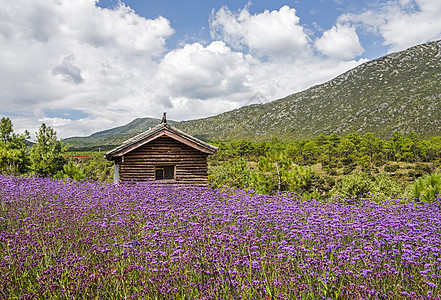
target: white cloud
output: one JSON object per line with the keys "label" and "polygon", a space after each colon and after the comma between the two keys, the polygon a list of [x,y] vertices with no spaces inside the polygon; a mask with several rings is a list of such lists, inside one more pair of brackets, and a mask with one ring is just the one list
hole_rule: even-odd
{"label": "white cloud", "polygon": [[384,40],[384,45],[388,46],[390,51],[398,51],[427,41],[441,39],[441,5],[441,1],[437,0],[402,0],[400,1],[392,1],[359,14],[348,14],[342,15],[339,19],[340,22],[345,22],[360,23],[373,32],[382,36]]}
{"label": "white cloud", "polygon": [[235,47],[247,46],[251,50],[261,55],[274,56],[296,56],[303,55],[307,50],[309,39],[303,28],[299,23],[299,17],[296,16],[296,9],[284,6],[278,10],[271,11],[266,10],[262,13],[254,15],[249,14],[248,6],[236,13],[231,12],[227,7],[223,7],[218,11],[212,14],[210,25],[212,36],[223,40]]}
{"label": "white cloud", "polygon": [[327,31],[325,31],[321,37],[315,41],[315,47],[325,55],[331,58],[342,59],[346,60],[349,59],[353,59],[357,56],[363,53],[364,50],[360,43],[359,39],[354,27],[353,27],[348,24],[338,24]]}
{"label": "white cloud", "polygon": [[[220,40],[204,44],[199,43],[185,44],[168,52],[164,43],[174,32],[168,20],[162,17],[151,20],[139,16],[122,3],[112,10],[97,7],[95,0],[17,0],[4,2],[0,15],[0,111],[11,116],[16,130],[28,129],[33,134],[43,121],[55,129],[60,137],[84,135],[125,124],[139,117],[161,117],[163,111],[167,111],[169,119],[186,120],[217,114],[247,104],[252,97],[259,93],[269,100],[277,99],[326,81],[366,60],[351,60],[358,53],[355,29],[348,25],[337,25],[326,32],[316,43],[323,53],[331,58],[314,55],[312,40],[302,26],[295,10],[287,6],[274,11],[251,15],[247,7],[235,13],[224,7],[213,13],[210,23],[214,36]],[[346,48],[338,50],[330,41],[331,37],[347,41]],[[63,114],[63,110],[78,112],[76,117]]]}
{"label": "white cloud", "polygon": [[[86,134],[109,127],[113,127],[139,116],[135,105],[139,105],[139,99],[145,99],[144,90],[147,82],[153,77],[158,66],[158,62],[165,50],[165,41],[174,32],[167,19],[160,17],[152,20],[141,17],[123,4],[119,4],[114,10],[98,8],[95,0],[77,0],[73,1],[59,0],[17,0],[4,2],[0,14],[0,57],[0,110],[4,114],[13,116],[20,124],[14,123],[14,128],[21,128],[26,125],[34,124],[27,128],[32,133],[38,129],[39,120],[45,120],[54,126],[60,136]],[[75,109],[86,113],[90,116],[82,120],[60,121],[56,119],[47,118],[44,112],[46,108],[55,109]]]}
{"label": "white cloud", "polygon": [[167,91],[173,97],[186,97],[192,99],[200,99],[205,100],[216,97],[231,97],[235,94],[244,92],[249,87],[248,76],[250,75],[252,65],[259,62],[251,56],[238,52],[234,52],[221,41],[211,43],[205,47],[198,43],[190,44],[186,45],[182,48],[173,50],[166,55],[161,63],[157,77],[157,81],[165,85],[162,90]]}

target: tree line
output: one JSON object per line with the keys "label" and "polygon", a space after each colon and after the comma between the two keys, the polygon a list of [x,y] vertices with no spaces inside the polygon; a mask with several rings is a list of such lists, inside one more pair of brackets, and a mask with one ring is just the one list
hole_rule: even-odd
{"label": "tree line", "polygon": [[405,134],[394,132],[389,139],[383,139],[372,133],[361,135],[353,132],[347,136],[331,135],[320,135],[316,138],[291,141],[282,141],[275,139],[269,141],[253,142],[245,140],[221,141],[211,142],[220,149],[210,157],[209,174],[209,181],[212,186],[217,187],[225,186],[253,188],[259,192],[269,194],[283,192],[293,192],[302,194],[307,198],[328,198],[334,195],[362,195],[373,193],[389,196],[419,198],[425,194],[430,194],[433,198],[441,188],[441,183],[437,171],[441,163],[441,137],[433,137],[429,139],[421,139],[415,133]]}
{"label": "tree line", "polygon": [[[261,193],[270,194],[288,192],[302,194],[304,198],[326,199],[333,195],[362,195],[374,193],[390,196],[403,196],[429,200],[441,193],[441,178],[437,171],[441,163],[441,137],[433,137],[429,139],[421,139],[414,132],[406,135],[395,131],[389,139],[383,139],[372,133],[361,135],[353,132],[347,136],[329,135],[320,135],[316,138],[291,141],[282,141],[275,139],[268,141],[254,142],[246,140],[218,141],[211,142],[220,148],[209,160],[208,177],[210,185],[217,188],[225,186],[245,188],[252,188]],[[111,182],[113,162],[106,160],[102,154],[96,153],[89,157],[76,158],[66,153],[68,147],[58,139],[54,130],[43,123],[36,134],[36,143],[27,142],[30,136],[28,130],[23,134],[15,133],[10,119],[3,117],[0,121],[0,173],[21,175],[33,173],[57,178],[88,179]],[[407,165],[407,177],[404,181],[394,175],[399,168],[400,164]],[[315,165],[320,165],[320,171],[325,171],[324,175],[311,168]]]}
{"label": "tree line", "polygon": [[441,162],[441,137],[437,136],[429,139],[422,139],[414,132],[406,135],[400,132],[394,132],[389,139],[383,139],[372,133],[367,133],[363,135],[356,133],[352,133],[346,136],[340,136],[334,133],[330,135],[320,135],[313,139],[305,139],[293,141],[282,141],[275,139],[269,141],[253,142],[245,140],[227,141],[214,141],[213,144],[219,147],[219,151],[213,156],[213,160],[227,160],[236,157],[242,157],[254,160],[261,156],[265,156],[268,152],[286,152],[287,156],[298,164],[305,165],[321,162],[330,164],[334,163],[341,162],[347,165],[354,163],[361,165],[372,165],[384,163],[389,161],[410,163],[418,162],[437,163]]}
{"label": "tree line", "polygon": [[68,177],[76,180],[88,178],[103,181],[111,181],[112,172],[111,171],[113,164],[105,159],[101,154],[96,153],[92,157],[80,160],[76,160],[67,154],[68,147],[58,138],[55,130],[43,123],[36,134],[36,139],[35,143],[28,142],[30,135],[28,131],[22,134],[18,134],[14,132],[12,122],[9,118],[3,117],[0,121],[0,173],[20,175],[25,174],[38,174],[44,176],[53,176],[60,179]]}

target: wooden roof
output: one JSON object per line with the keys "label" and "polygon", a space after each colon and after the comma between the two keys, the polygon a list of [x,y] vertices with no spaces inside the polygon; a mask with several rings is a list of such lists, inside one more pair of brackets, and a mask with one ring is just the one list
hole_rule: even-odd
{"label": "wooden roof", "polygon": [[123,142],[123,144],[107,152],[105,156],[108,160],[112,160],[116,158],[116,157],[120,157],[162,136],[167,136],[185,144],[204,153],[211,154],[215,153],[218,149],[218,148],[202,141],[183,132],[164,122],[155,127]]}

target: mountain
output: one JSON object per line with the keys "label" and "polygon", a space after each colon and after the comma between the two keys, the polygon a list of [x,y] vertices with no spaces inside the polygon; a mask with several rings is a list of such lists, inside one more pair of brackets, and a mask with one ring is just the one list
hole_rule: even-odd
{"label": "mountain", "polygon": [[[275,137],[282,139],[310,138],[322,134],[328,135],[334,133],[344,135],[354,132],[364,133],[373,132],[384,138],[391,136],[394,131],[409,133],[413,131],[423,137],[441,135],[441,40],[416,46],[400,52],[390,54],[378,59],[367,62],[325,83],[310,88],[306,90],[269,103],[251,105],[210,117],[201,119],[177,123],[173,126],[204,140],[226,140],[235,139],[266,140]],[[99,140],[102,145],[124,140],[121,138],[130,134],[121,126],[119,132],[110,130],[114,136],[109,135]],[[142,119],[137,119],[140,123],[132,129],[133,134],[141,132]],[[160,120],[150,119],[155,121],[155,126]],[[93,142],[99,142],[90,138],[86,138]]]}
{"label": "mountain", "polygon": [[341,135],[357,132],[362,133],[373,132],[384,138],[389,137],[395,131],[406,133],[413,131],[424,137],[441,135],[441,40],[413,47],[363,64],[327,82],[270,103],[245,107],[224,113],[213,117],[180,123],[178,128],[207,140],[218,139],[223,140],[245,138],[256,140],[268,139],[275,137],[286,139],[313,137],[323,133],[328,135],[334,133]]}
{"label": "mountain", "polygon": [[[161,121],[160,119],[145,117],[147,118],[138,118],[125,125],[102,131],[93,134],[87,137],[74,137],[68,138],[63,140],[64,143],[69,144],[71,148],[83,148],[103,146],[112,146],[121,144],[124,141],[138,134],[158,125]],[[166,122],[172,125],[177,122],[169,120]]]}

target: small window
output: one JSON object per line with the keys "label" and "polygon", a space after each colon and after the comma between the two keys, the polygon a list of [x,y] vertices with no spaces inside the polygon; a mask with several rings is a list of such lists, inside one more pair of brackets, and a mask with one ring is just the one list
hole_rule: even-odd
{"label": "small window", "polygon": [[174,171],[175,167],[173,166],[156,166],[155,169],[155,179],[157,180],[170,179],[174,179]]}

